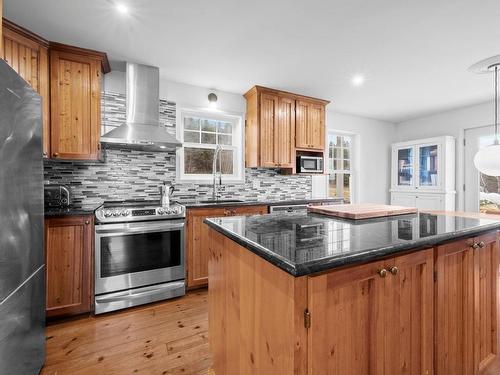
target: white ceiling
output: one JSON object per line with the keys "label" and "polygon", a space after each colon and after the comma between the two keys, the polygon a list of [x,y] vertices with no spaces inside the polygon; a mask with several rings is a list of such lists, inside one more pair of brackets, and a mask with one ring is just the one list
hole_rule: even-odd
{"label": "white ceiling", "polygon": [[[162,77],[170,80],[241,94],[255,84],[277,88],[331,100],[336,111],[396,122],[466,105],[480,103],[492,98],[492,76],[468,73],[467,68],[478,60],[500,53],[500,0],[259,0],[121,0],[131,8],[128,17],[116,12],[112,0],[4,0],[5,17],[49,39],[107,52],[110,60],[127,60],[160,66]],[[351,76],[357,73],[366,74],[365,86],[355,88],[350,83]]]}

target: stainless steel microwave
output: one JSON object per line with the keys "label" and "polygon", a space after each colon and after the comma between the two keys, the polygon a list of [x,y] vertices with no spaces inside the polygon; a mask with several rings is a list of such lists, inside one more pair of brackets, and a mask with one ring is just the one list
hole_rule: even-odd
{"label": "stainless steel microwave", "polygon": [[307,156],[303,155],[299,155],[297,158],[297,173],[323,173],[323,157]]}

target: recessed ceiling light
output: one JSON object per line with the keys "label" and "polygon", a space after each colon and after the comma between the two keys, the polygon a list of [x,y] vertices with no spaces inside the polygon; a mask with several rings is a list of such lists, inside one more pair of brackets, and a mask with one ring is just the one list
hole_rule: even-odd
{"label": "recessed ceiling light", "polygon": [[351,80],[352,85],[358,87],[363,85],[365,81],[365,80],[364,76],[360,74],[357,74],[353,76]]}
{"label": "recessed ceiling light", "polygon": [[128,14],[129,10],[129,9],[126,5],[119,3],[116,4],[116,9],[119,13],[124,14]]}

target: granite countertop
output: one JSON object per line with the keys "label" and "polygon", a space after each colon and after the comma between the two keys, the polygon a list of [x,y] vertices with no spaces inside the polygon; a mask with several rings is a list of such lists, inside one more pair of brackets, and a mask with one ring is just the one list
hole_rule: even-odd
{"label": "granite countertop", "polygon": [[343,198],[316,198],[306,199],[284,200],[234,200],[232,201],[223,199],[216,201],[206,202],[207,198],[202,199],[190,201],[179,202],[183,205],[188,209],[193,208],[225,207],[245,206],[258,205],[266,205],[270,206],[281,205],[297,205],[313,203],[327,203],[325,202],[338,203],[343,202]]}
{"label": "granite countertop", "polygon": [[99,204],[75,204],[67,207],[62,208],[58,207],[44,207],[44,213],[45,217],[54,216],[59,216],[82,215],[93,215],[95,210],[101,205]]}
{"label": "granite countertop", "polygon": [[261,257],[294,276],[303,276],[344,266],[375,260],[401,252],[428,247],[457,238],[470,237],[489,230],[500,229],[500,220],[489,219],[478,217],[464,217],[443,213],[427,213],[421,212],[416,214],[353,221],[316,214],[307,213],[287,214],[273,214],[245,217],[241,216],[218,218],[211,218],[204,220],[208,225]]}

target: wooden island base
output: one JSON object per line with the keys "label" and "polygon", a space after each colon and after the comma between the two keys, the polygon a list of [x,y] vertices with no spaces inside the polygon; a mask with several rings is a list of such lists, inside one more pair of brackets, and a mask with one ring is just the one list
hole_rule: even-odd
{"label": "wooden island base", "polygon": [[497,289],[499,261],[497,231],[369,263],[309,276],[294,277],[210,228],[209,289],[209,337],[214,370],[217,375],[243,374],[336,374],[349,375],[374,374],[395,375],[404,374],[479,375],[497,355]]}

